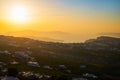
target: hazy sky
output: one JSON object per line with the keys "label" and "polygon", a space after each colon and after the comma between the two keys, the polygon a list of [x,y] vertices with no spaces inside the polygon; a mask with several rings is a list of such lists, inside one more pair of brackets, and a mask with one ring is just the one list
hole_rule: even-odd
{"label": "hazy sky", "polygon": [[[67,32],[75,34],[80,34],[99,33],[119,33],[120,31],[120,0],[0,0],[0,29],[1,27],[0,31],[3,32],[19,30],[28,30],[47,31],[60,31]],[[27,20],[23,22],[16,22],[8,19],[8,17],[12,17],[9,14],[10,10],[18,5],[26,9],[27,11],[26,10],[27,15],[25,16]]]}

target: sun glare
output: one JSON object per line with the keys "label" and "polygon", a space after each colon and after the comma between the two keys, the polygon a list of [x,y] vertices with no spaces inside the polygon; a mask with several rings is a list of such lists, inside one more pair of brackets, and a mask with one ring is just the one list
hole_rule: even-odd
{"label": "sun glare", "polygon": [[27,19],[27,12],[25,8],[20,6],[15,6],[11,8],[10,13],[11,20],[15,22],[25,22]]}

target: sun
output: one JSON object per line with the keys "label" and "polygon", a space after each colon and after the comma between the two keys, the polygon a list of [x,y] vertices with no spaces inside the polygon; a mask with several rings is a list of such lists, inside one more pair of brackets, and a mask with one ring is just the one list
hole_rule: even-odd
{"label": "sun", "polygon": [[28,16],[26,8],[21,6],[15,6],[11,8],[10,13],[10,17],[12,21],[17,22],[23,22],[27,21],[27,14]]}

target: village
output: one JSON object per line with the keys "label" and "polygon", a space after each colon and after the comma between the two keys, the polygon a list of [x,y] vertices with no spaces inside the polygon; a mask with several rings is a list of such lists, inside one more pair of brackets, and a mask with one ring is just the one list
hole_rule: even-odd
{"label": "village", "polygon": [[27,38],[23,38],[7,36],[0,36],[0,77],[1,79],[5,77],[8,73],[9,69],[13,68],[18,71],[17,77],[21,80],[99,80],[114,79],[119,80],[119,76],[115,76],[112,74],[119,74],[119,54],[120,50],[119,43],[120,45],[119,39],[107,37],[98,37],[97,39],[89,40],[84,43],[71,43],[47,42],[35,40]]}
{"label": "village", "polygon": [[[40,63],[36,61],[34,57],[30,57],[30,53],[32,52],[28,52],[28,53],[17,51],[17,53],[16,51],[14,55],[10,53],[10,52],[6,50],[7,51],[0,51],[0,56],[11,56],[11,58],[12,60],[7,62],[7,63],[0,61],[0,71],[1,69],[0,74],[0,78],[4,77],[6,75],[7,71],[7,66],[10,65],[17,66],[15,65],[20,65],[20,62],[13,59],[15,58],[15,57],[22,60],[24,59],[24,60],[26,64],[26,66],[39,69],[40,68],[41,68],[48,71],[57,71],[55,72],[59,71],[66,74],[70,74],[72,75],[72,73],[73,75],[72,70],[68,69],[66,65],[63,64],[59,65],[55,66],[57,67],[52,67],[46,64],[47,65],[42,66],[39,64]],[[61,76],[53,75],[46,73],[42,74],[44,73],[40,74],[40,73],[41,72],[37,73],[34,71],[21,71],[20,73],[19,71],[19,76],[21,76],[27,79],[28,80],[30,79],[31,80],[30,78],[35,78],[37,80],[56,80],[56,78],[64,78],[68,79],[66,78],[73,80],[88,80],[87,78],[96,79],[99,77],[95,75],[96,74],[88,73],[84,73],[81,75],[76,77],[70,76],[72,77],[64,76],[66,75]],[[80,69],[84,69],[88,67],[85,65],[80,65],[79,67]]]}

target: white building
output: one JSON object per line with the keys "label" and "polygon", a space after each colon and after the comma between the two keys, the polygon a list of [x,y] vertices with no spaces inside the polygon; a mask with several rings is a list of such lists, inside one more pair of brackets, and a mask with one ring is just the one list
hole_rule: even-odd
{"label": "white building", "polygon": [[39,63],[34,61],[29,61],[27,64],[30,66],[36,67],[40,67]]}

